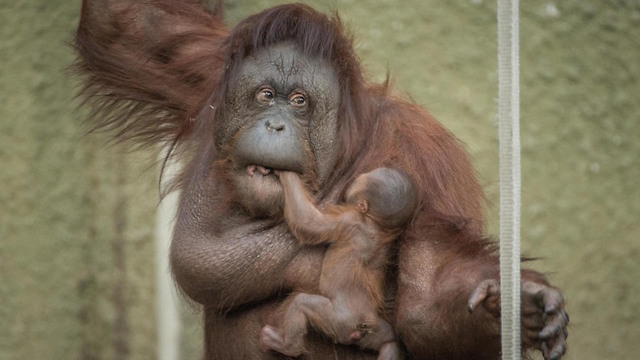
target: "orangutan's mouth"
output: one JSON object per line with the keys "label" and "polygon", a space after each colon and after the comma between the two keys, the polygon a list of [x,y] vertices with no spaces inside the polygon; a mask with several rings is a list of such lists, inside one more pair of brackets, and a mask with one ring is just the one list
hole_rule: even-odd
{"label": "orangutan's mouth", "polygon": [[250,177],[253,177],[256,173],[257,172],[263,176],[266,176],[272,174],[274,169],[267,167],[259,165],[252,164],[247,166],[247,172]]}

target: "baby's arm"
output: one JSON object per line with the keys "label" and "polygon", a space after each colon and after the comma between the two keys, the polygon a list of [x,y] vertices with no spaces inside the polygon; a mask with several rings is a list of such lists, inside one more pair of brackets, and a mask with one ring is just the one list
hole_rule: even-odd
{"label": "baby's arm", "polygon": [[293,172],[283,171],[279,171],[278,173],[284,192],[284,216],[292,232],[300,242],[306,245],[312,245],[328,243],[334,241],[343,228],[345,212],[334,214],[325,214],[319,211],[313,203],[312,198],[297,174]]}

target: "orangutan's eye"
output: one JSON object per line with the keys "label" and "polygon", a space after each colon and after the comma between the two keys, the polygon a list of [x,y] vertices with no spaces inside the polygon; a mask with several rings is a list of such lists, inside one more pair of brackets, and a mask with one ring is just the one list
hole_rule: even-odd
{"label": "orangutan's eye", "polygon": [[307,101],[306,97],[302,94],[298,93],[294,94],[290,97],[290,103],[294,108],[299,109],[305,109],[307,105]]}
{"label": "orangutan's eye", "polygon": [[260,89],[256,95],[256,98],[259,103],[267,105],[273,102],[275,95],[273,90],[269,87],[264,87]]}

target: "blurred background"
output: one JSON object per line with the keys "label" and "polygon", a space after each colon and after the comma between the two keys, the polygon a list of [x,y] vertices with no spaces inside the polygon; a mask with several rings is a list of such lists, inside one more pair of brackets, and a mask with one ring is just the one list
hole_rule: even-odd
{"label": "blurred background", "polygon": [[[168,268],[157,261],[154,241],[159,200],[157,153],[131,152],[120,146],[107,147],[105,134],[84,135],[87,112],[74,97],[79,83],[63,71],[75,58],[69,44],[78,21],[80,1],[42,0],[0,2],[0,359],[152,359],[158,354],[157,267],[166,275]],[[552,282],[564,291],[571,316],[568,359],[631,359],[640,357],[640,149],[640,4],[637,0],[521,1],[521,112],[523,195],[523,254],[542,258],[528,265],[548,274]],[[358,51],[372,81],[382,81],[388,69],[397,91],[427,108],[466,145],[472,155],[488,197],[492,234],[498,233],[497,53],[496,3],[489,0],[436,1],[348,0],[306,2],[323,11],[337,10],[356,38]],[[182,310],[180,353],[183,360],[201,357],[201,322],[198,308],[184,304]],[[229,24],[281,1],[232,1],[225,8]]]}

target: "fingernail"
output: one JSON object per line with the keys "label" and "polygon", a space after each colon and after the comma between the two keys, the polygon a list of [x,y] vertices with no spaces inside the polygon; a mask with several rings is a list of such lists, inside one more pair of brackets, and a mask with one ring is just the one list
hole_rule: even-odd
{"label": "fingernail", "polygon": [[551,330],[542,330],[542,331],[538,333],[539,340],[540,339],[546,340],[551,336],[552,332]]}

